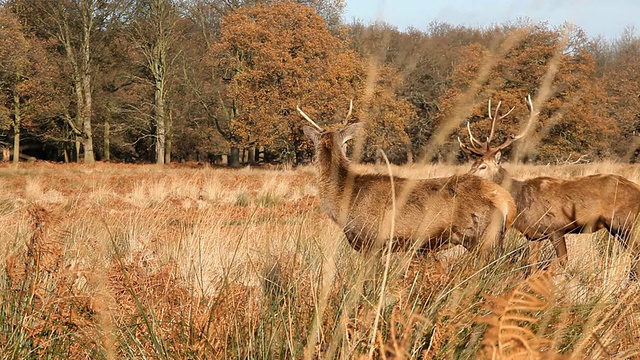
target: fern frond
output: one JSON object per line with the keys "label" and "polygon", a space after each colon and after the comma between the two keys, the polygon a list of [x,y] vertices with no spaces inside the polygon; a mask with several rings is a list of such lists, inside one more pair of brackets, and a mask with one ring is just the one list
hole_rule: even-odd
{"label": "fern frond", "polygon": [[488,325],[482,341],[483,349],[486,357],[493,359],[527,359],[545,358],[556,355],[545,352],[552,348],[552,341],[538,337],[531,328],[538,322],[539,313],[547,308],[554,299],[553,292],[554,287],[551,274],[545,271],[537,273],[525,280],[509,293],[499,296],[487,295],[483,296],[487,302],[484,306],[491,313],[480,318],[479,321]]}

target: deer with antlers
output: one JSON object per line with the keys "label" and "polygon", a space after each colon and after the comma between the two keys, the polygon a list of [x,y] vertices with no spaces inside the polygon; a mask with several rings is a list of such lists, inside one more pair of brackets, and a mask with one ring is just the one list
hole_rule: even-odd
{"label": "deer with antlers", "polygon": [[525,130],[518,135],[509,135],[503,144],[491,147],[496,121],[504,119],[513,109],[499,116],[500,101],[492,117],[491,110],[491,102],[489,101],[489,119],[492,120],[490,132],[485,141],[481,141],[474,137],[467,122],[470,145],[464,144],[458,137],[459,145],[464,153],[477,156],[468,173],[493,181],[508,189],[516,203],[518,213],[514,225],[528,240],[550,240],[562,265],[566,264],[567,250],[564,235],[570,233],[586,233],[605,228],[613,235],[618,237],[623,246],[631,248],[636,260],[630,274],[633,279],[640,271],[640,244],[632,241],[632,231],[640,213],[640,186],[622,176],[611,174],[599,174],[580,177],[566,180],[548,177],[540,177],[524,180],[516,180],[502,167],[501,158],[502,151],[508,147],[515,141],[523,138],[537,118],[530,96],[526,100],[530,114]]}
{"label": "deer with antlers", "polygon": [[303,126],[303,132],[315,145],[319,174],[319,190],[322,208],[329,217],[342,228],[350,244],[355,250],[369,251],[391,239],[391,251],[425,251],[459,243],[469,250],[477,248],[487,255],[491,248],[501,252],[502,236],[505,229],[510,227],[516,212],[515,203],[507,191],[496,184],[474,176],[465,175],[443,178],[415,180],[406,201],[401,201],[397,204],[395,195],[412,180],[379,174],[362,174],[355,171],[346,157],[344,149],[346,142],[357,136],[364,127],[364,123],[355,123],[336,131],[325,131],[298,107],[299,113],[315,127]]}

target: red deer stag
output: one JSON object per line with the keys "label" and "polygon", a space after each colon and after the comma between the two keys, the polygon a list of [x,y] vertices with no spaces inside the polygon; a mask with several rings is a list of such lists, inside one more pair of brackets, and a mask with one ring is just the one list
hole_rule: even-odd
{"label": "red deer stag", "polygon": [[389,240],[390,232],[389,215],[395,213],[395,224],[392,242],[392,251],[426,251],[450,244],[462,244],[468,251],[478,247],[486,257],[493,248],[501,253],[503,231],[511,225],[516,210],[514,201],[506,190],[491,182],[474,176],[465,175],[442,178],[417,180],[405,202],[392,211],[394,202],[392,191],[399,192],[411,180],[379,174],[360,174],[353,169],[344,152],[344,144],[364,128],[364,123],[356,123],[335,131],[324,131],[298,107],[299,113],[319,130],[306,126],[302,127],[305,134],[314,143],[319,170],[319,190],[322,208],[331,219],[342,228],[351,246],[357,251],[370,251],[380,242]]}
{"label": "red deer stag", "polygon": [[605,228],[613,235],[617,235],[624,247],[631,247],[636,260],[629,277],[635,278],[640,270],[640,264],[637,259],[640,254],[639,244],[631,243],[633,227],[640,213],[640,186],[622,176],[611,174],[599,174],[580,177],[565,180],[548,177],[538,177],[526,180],[514,180],[501,165],[501,152],[515,141],[524,137],[536,117],[530,96],[526,100],[530,113],[526,129],[518,135],[510,135],[504,143],[494,147],[490,145],[493,138],[496,121],[505,118],[513,109],[499,117],[499,102],[492,117],[491,112],[491,102],[489,101],[489,118],[492,122],[489,136],[483,142],[473,136],[467,122],[470,145],[465,144],[458,138],[461,149],[467,154],[478,156],[468,173],[493,181],[509,190],[517,205],[518,213],[514,225],[528,240],[536,241],[549,238],[562,265],[566,264],[567,252],[564,235],[568,233],[586,233]]}

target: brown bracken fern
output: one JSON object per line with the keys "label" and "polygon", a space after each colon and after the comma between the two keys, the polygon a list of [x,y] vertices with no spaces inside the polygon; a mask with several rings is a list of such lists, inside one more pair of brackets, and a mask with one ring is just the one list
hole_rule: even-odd
{"label": "brown bracken fern", "polygon": [[489,314],[480,318],[480,322],[486,323],[488,327],[482,341],[483,350],[485,358],[494,359],[547,359],[552,358],[557,359],[565,357],[554,353],[552,341],[538,336],[532,329],[537,322],[541,312],[547,309],[554,298],[552,276],[549,271],[543,271],[535,274],[523,281],[512,291],[501,296],[483,295],[486,300],[485,308],[491,310]]}

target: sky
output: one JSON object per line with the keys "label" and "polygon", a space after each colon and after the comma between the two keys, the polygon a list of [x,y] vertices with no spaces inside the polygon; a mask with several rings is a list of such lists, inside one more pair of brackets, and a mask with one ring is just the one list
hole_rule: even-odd
{"label": "sky", "polygon": [[635,35],[640,35],[640,0],[441,0],[347,0],[345,20],[348,24],[356,18],[366,24],[378,20],[394,25],[401,31],[409,27],[425,30],[431,22],[443,22],[455,25],[463,25],[475,27],[481,27],[526,17],[538,22],[546,21],[551,25],[559,25],[567,21],[575,24],[584,30],[589,37],[596,37],[600,35],[611,40],[620,36],[626,27],[633,26]]}

